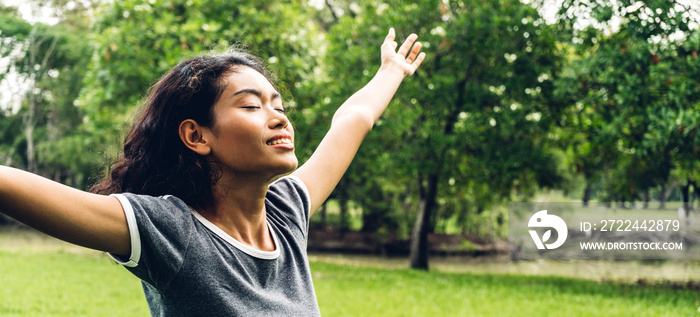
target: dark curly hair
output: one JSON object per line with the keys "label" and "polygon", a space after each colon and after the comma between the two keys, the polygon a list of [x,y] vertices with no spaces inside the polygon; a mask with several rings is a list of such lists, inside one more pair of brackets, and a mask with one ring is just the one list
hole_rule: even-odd
{"label": "dark curly hair", "polygon": [[112,164],[107,177],[91,188],[91,193],[106,194],[125,192],[155,196],[174,195],[193,207],[198,208],[208,207],[212,201],[213,186],[221,176],[221,170],[213,160],[206,156],[202,156],[187,148],[181,140],[178,131],[180,123],[187,119],[194,119],[200,126],[211,127],[215,121],[213,106],[220,97],[226,86],[223,78],[241,66],[249,67],[259,72],[276,87],[274,75],[269,73],[260,59],[250,54],[238,51],[229,51],[221,54],[201,56],[182,61],[160,79],[151,89],[145,101],[141,112],[124,141],[123,154]]}

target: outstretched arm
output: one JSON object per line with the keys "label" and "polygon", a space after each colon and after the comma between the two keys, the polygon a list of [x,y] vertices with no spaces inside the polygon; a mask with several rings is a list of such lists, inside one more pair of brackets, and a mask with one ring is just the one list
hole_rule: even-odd
{"label": "outstretched arm", "polygon": [[401,46],[396,50],[398,45],[395,41],[395,30],[391,28],[381,47],[381,66],[374,77],[363,87],[342,104],[333,116],[330,128],[317,149],[308,161],[292,174],[300,178],[309,190],[311,201],[311,214],[315,212],[329,196],[349,166],[366,134],[371,130],[374,124],[385,110],[405,76],[413,74],[425,57],[425,53],[419,53],[422,45],[416,41],[417,35],[411,34]]}
{"label": "outstretched arm", "polygon": [[115,197],[104,196],[81,191],[24,171],[0,165],[0,212],[9,216],[31,227],[62,240],[93,249],[109,252],[120,255],[128,255],[131,249],[130,240],[126,218],[120,203]]}

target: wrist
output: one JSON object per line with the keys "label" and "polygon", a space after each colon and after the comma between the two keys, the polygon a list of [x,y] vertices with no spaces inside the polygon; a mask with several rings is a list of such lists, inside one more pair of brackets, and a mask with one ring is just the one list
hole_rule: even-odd
{"label": "wrist", "polygon": [[397,65],[393,63],[382,63],[377,73],[386,73],[400,76],[402,79],[406,77],[407,73],[404,69]]}

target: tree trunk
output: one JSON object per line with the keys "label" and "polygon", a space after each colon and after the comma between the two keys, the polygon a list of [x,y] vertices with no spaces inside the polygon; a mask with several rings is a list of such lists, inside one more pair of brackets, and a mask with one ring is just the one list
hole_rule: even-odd
{"label": "tree trunk", "polygon": [[[34,129],[36,125],[36,119],[37,105],[35,91],[31,87],[27,93],[29,110],[25,118],[25,126],[27,170],[32,173],[37,173],[37,166],[35,158],[34,143]],[[34,81],[33,86],[36,85],[37,78],[34,66],[36,63],[37,46],[41,44],[41,41],[37,43],[36,34],[36,27],[34,27],[30,33],[29,42],[29,59],[30,67],[28,67],[28,75],[31,80]]]}
{"label": "tree trunk", "polygon": [[410,268],[417,269],[428,270],[429,266],[428,262],[429,254],[427,236],[430,229],[430,221],[436,200],[438,177],[438,173],[432,173],[427,176],[427,184],[423,185],[423,179],[419,176],[418,180],[419,184],[419,212],[415,224],[411,239],[410,258]]}
{"label": "tree trunk", "polygon": [[349,225],[349,221],[348,202],[347,195],[346,186],[345,182],[341,181],[336,188],[337,190],[337,194],[339,206],[340,214],[340,222],[339,226],[340,226],[341,237],[343,237],[348,230],[350,226]]}
{"label": "tree trunk", "polygon": [[368,200],[363,200],[362,217],[362,225],[361,232],[370,233],[375,233],[388,222],[387,215],[390,214],[392,207],[391,203],[387,203],[392,201],[392,197],[385,195],[381,187],[377,182],[369,181],[369,190],[363,197]]}
{"label": "tree trunk", "polygon": [[591,183],[589,179],[586,179],[586,186],[584,190],[583,197],[583,207],[588,207],[590,199],[591,191],[591,187],[592,187]]}
{"label": "tree trunk", "polygon": [[7,166],[11,166],[12,164],[12,158],[14,154],[15,150],[15,147],[12,147],[8,152],[7,156],[5,157],[5,161],[4,165]]}
{"label": "tree trunk", "polygon": [[683,202],[683,207],[685,211],[686,220],[687,219],[689,215],[689,208],[690,210],[689,202],[689,191],[691,184],[690,180],[686,178],[686,183],[683,185],[681,185],[681,190]]}
{"label": "tree trunk", "polygon": [[661,189],[660,198],[659,196],[660,204],[659,209],[665,209],[665,204],[668,199],[677,185],[676,183],[672,182],[670,183],[663,183]]}
{"label": "tree trunk", "polygon": [[37,167],[35,158],[34,143],[34,138],[33,134],[35,126],[35,118],[36,106],[34,101],[34,97],[30,95],[29,100],[29,112],[27,113],[25,125],[26,148],[27,164],[27,171],[33,173],[37,173]]}
{"label": "tree trunk", "polygon": [[37,100],[37,96],[34,91],[36,84],[44,74],[48,71],[47,66],[48,61],[52,54],[59,37],[54,37],[48,49],[39,64],[37,55],[41,45],[46,38],[41,38],[37,36],[37,26],[34,26],[28,38],[29,61],[28,74],[29,78],[33,81],[32,86],[28,92],[28,96],[29,110],[26,118],[25,127],[25,131],[27,146],[27,171],[37,174],[38,170],[36,159],[34,139],[34,130],[36,126],[36,121],[39,110],[39,105]]}
{"label": "tree trunk", "polygon": [[461,224],[461,234],[465,235],[471,233],[468,229],[467,223],[468,224],[467,218],[468,220],[469,218],[469,212],[468,207],[466,204],[460,208],[459,224],[460,222]]}
{"label": "tree trunk", "polygon": [[692,186],[692,195],[689,187],[689,208],[687,211],[688,215],[690,211],[694,210],[694,206],[695,198],[697,195],[697,185],[695,181],[692,181],[688,180],[690,186]]}
{"label": "tree trunk", "polygon": [[[59,118],[59,114],[57,105],[55,101],[51,101],[50,109],[47,115],[47,120],[46,124],[48,135],[48,140],[49,144],[54,144],[58,139],[60,132],[58,126]],[[62,171],[61,166],[54,161],[52,166],[49,168],[53,169],[53,179],[54,181],[63,183],[64,176]],[[48,170],[47,173],[49,173],[52,171]]]}
{"label": "tree trunk", "polygon": [[650,198],[649,190],[648,188],[644,190],[643,199],[643,209],[647,209],[649,208],[649,204]]}
{"label": "tree trunk", "polygon": [[[694,202],[700,199],[700,192],[698,192],[698,185],[695,180],[694,182],[693,180],[693,195],[691,196],[693,201]],[[695,208],[694,206],[693,208]],[[692,205],[691,206],[692,208]]]}
{"label": "tree trunk", "polygon": [[324,230],[328,229],[327,228],[327,206],[325,202],[320,208],[321,218],[321,228]]}
{"label": "tree trunk", "polygon": [[[423,185],[423,174],[418,172],[419,210],[411,239],[410,260],[410,267],[414,269],[419,269],[428,270],[428,259],[429,251],[427,238],[428,232],[432,231],[431,224],[432,214],[435,206],[439,176],[440,166],[442,166],[441,156],[445,153],[446,148],[439,147],[428,156],[435,163],[437,163],[438,168],[428,172],[426,180],[427,184]],[[459,118],[460,111],[460,106],[465,104],[466,97],[466,86],[469,78],[469,74],[465,72],[464,77],[456,83],[457,91],[457,97],[455,101],[455,106],[447,117],[443,131],[444,136],[449,136],[454,134],[454,128]],[[471,151],[465,148],[467,152]],[[435,63],[439,63],[436,59]]]}

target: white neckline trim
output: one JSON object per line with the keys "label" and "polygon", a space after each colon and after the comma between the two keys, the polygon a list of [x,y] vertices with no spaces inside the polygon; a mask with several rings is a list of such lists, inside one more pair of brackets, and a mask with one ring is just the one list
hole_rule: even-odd
{"label": "white neckline trim", "polygon": [[267,221],[267,225],[275,244],[275,251],[264,251],[256,249],[237,240],[225,232],[215,224],[209,221],[196,211],[190,208],[191,213],[195,216],[196,219],[208,229],[221,238],[241,251],[251,256],[266,260],[270,260],[278,258],[281,254],[280,249],[280,245],[276,233]]}

